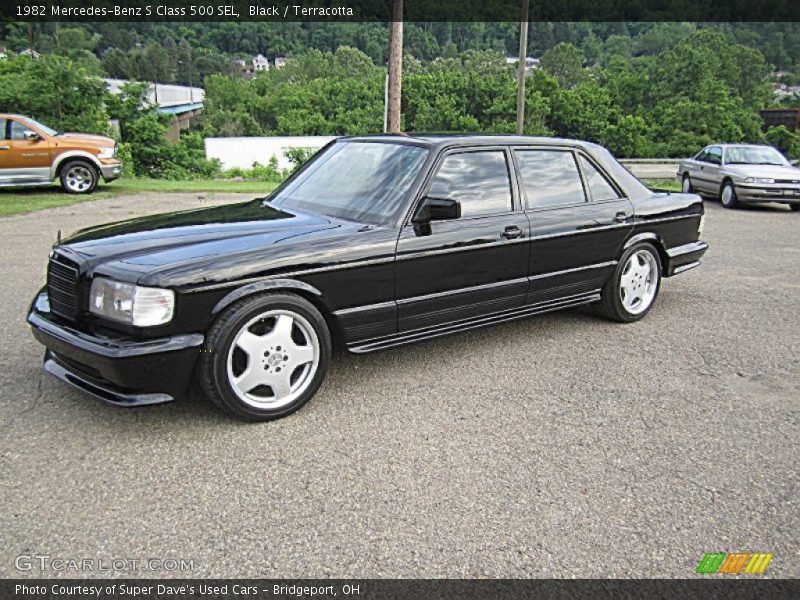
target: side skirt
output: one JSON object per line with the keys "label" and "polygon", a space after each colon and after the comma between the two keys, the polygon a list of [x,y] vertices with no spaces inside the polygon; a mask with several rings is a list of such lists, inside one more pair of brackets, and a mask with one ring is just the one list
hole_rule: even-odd
{"label": "side skirt", "polygon": [[539,303],[515,309],[495,313],[469,320],[453,322],[446,324],[418,330],[404,332],[385,337],[357,343],[348,347],[349,351],[355,353],[366,353],[434,338],[512,320],[600,301],[601,300],[600,289],[590,292]]}

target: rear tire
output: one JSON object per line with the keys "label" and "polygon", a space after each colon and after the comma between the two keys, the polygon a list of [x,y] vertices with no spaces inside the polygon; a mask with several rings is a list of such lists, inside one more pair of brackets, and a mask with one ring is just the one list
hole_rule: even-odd
{"label": "rear tire", "polygon": [[99,173],[95,166],[88,162],[80,160],[74,160],[66,163],[61,169],[60,180],[62,189],[66,192],[72,194],[90,194],[95,190],[99,182]]}
{"label": "rear tire", "polygon": [[601,315],[611,320],[628,323],[640,320],[650,311],[656,300],[660,287],[662,267],[658,251],[650,243],[640,243],[632,246],[624,252],[613,275],[603,287],[601,302],[596,305],[596,311]]}
{"label": "rear tire", "polygon": [[790,204],[789,206],[791,211],[796,212],[800,211],[800,204]]}
{"label": "rear tire", "polygon": [[694,193],[694,192],[690,177],[688,173],[684,173],[682,180],[682,192],[685,193]]}
{"label": "rear tire", "polygon": [[732,209],[737,208],[739,204],[737,198],[735,188],[732,182],[726,181],[723,185],[720,191],[720,200],[724,208]]}
{"label": "rear tire", "polygon": [[210,329],[198,365],[200,383],[205,393],[212,402],[233,416],[249,421],[266,421],[286,416],[298,410],[313,397],[323,382],[328,369],[331,352],[331,336],[324,318],[312,304],[301,297],[288,293],[269,293],[242,299],[229,307],[219,316]]}

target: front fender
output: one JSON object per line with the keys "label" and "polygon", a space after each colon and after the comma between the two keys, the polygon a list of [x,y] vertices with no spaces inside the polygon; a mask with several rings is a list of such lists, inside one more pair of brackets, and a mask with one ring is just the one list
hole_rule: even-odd
{"label": "front fender", "polygon": [[299,280],[291,279],[272,279],[270,280],[262,281],[249,284],[236,289],[229,293],[219,300],[212,310],[212,317],[216,316],[223,310],[235,302],[245,297],[267,291],[272,291],[283,290],[287,291],[296,290],[312,294],[321,298],[322,294],[317,288]]}
{"label": "front fender", "polygon": [[102,165],[97,157],[88,152],[79,150],[68,150],[58,155],[55,159],[51,167],[51,173],[50,178],[54,179],[58,176],[60,167],[66,160],[79,158],[87,160],[93,164],[99,171],[102,169]]}

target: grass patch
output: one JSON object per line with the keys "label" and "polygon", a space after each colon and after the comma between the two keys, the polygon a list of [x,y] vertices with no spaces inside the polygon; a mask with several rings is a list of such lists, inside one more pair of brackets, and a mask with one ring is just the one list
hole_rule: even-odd
{"label": "grass patch", "polygon": [[236,181],[220,179],[203,179],[179,181],[137,178],[124,178],[101,188],[111,190],[118,195],[123,193],[156,192],[174,193],[179,192],[199,192],[248,193],[267,194],[278,186],[278,182],[250,181]]}
{"label": "grass patch", "polygon": [[681,183],[674,178],[658,178],[654,179],[643,179],[642,182],[648,187],[655,190],[665,191],[680,192],[681,190]]}
{"label": "grass patch", "polygon": [[215,180],[197,180],[179,181],[136,178],[123,178],[109,184],[101,184],[93,194],[86,195],[65,194],[59,186],[40,187],[0,188],[0,218],[16,214],[25,213],[87,201],[101,200],[117,196],[149,192],[173,193],[184,192],[232,193],[237,192],[258,195],[266,195],[278,186],[278,182]]}

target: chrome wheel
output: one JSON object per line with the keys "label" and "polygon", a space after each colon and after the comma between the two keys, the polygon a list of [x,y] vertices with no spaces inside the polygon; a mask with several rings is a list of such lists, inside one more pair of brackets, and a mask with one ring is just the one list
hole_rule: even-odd
{"label": "chrome wheel", "polygon": [[658,265],[655,257],[650,251],[642,249],[632,254],[624,266],[620,279],[620,299],[625,310],[631,314],[636,315],[643,313],[652,303],[656,295],[658,284]]}
{"label": "chrome wheel", "polygon": [[83,193],[90,189],[94,183],[94,176],[90,169],[82,165],[76,165],[69,168],[64,179],[64,183],[69,190],[76,193]]}
{"label": "chrome wheel", "polygon": [[231,388],[243,403],[259,409],[277,409],[292,403],[310,386],[319,365],[320,353],[319,338],[309,321],[297,313],[289,310],[279,309],[265,312],[252,319],[240,329],[229,348],[227,360],[227,375]]}

